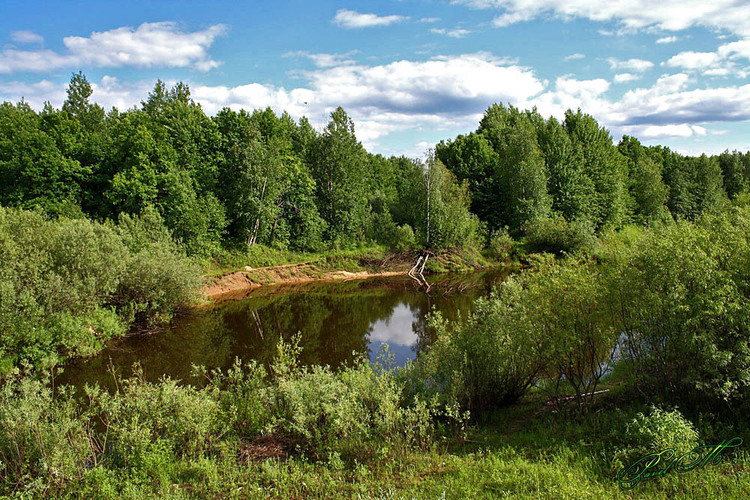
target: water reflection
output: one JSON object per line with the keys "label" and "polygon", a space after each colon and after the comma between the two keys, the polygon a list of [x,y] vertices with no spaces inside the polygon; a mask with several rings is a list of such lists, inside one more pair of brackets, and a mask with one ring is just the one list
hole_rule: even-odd
{"label": "water reflection", "polygon": [[165,375],[191,383],[199,382],[191,377],[192,364],[227,369],[236,357],[254,359],[266,364],[272,361],[279,339],[289,340],[296,332],[301,332],[302,362],[306,364],[326,364],[335,368],[363,355],[374,361],[383,343],[388,344],[398,366],[414,358],[422,348],[430,343],[432,335],[426,325],[426,315],[434,308],[450,320],[469,313],[474,299],[487,293],[505,275],[495,272],[463,275],[432,276],[429,294],[406,276],[337,283],[321,283],[298,286],[265,287],[257,290],[244,299],[194,311],[176,321],[170,330],[149,336],[126,338],[94,358],[76,362],[67,367],[60,382],[79,385],[96,382],[112,387],[112,377],[107,373],[110,362],[119,373],[129,376],[133,362],[140,362],[147,380],[156,380]]}

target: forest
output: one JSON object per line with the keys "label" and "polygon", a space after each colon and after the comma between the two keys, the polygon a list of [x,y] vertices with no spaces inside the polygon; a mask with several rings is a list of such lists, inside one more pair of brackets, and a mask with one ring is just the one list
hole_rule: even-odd
{"label": "forest", "polygon": [[[616,146],[607,130],[581,111],[568,111],[563,122],[499,103],[488,108],[476,131],[438,144],[426,161],[369,154],[356,139],[354,124],[343,109],[335,109],[323,131],[316,131],[305,117],[297,122],[285,113],[278,117],[270,108],[251,112],[223,109],[211,118],[191,99],[189,87],[180,83],[169,89],[159,81],[139,108],[106,111],[92,101],[92,87],[81,73],[73,75],[61,110],[48,104],[38,114],[25,102],[0,106],[0,206],[39,210],[49,216],[117,221],[121,214],[138,215],[148,208],[156,209],[175,241],[191,256],[209,258],[228,248],[257,245],[306,251],[363,246],[374,242],[393,249],[415,247],[446,248],[469,244],[483,246],[496,231],[507,231],[513,237],[542,232],[552,223],[595,235],[633,223],[647,225],[668,219],[692,220],[746,194],[750,183],[750,156],[736,151],[713,156],[686,157],[663,147],[643,147],[637,139],[625,136]],[[429,197],[430,229],[426,216]]]}
{"label": "forest", "polygon": [[[648,481],[618,481],[618,471],[645,453],[672,447],[691,449],[739,436],[750,442],[750,321],[750,151],[691,157],[626,136],[619,141],[582,110],[569,110],[562,121],[500,103],[489,107],[474,132],[440,142],[421,160],[370,154],[356,138],[354,121],[339,107],[322,130],[269,109],[239,112],[226,108],[209,117],[182,83],[168,89],[160,80],[140,105],[124,111],[100,108],[84,74],[73,74],[61,110],[47,104],[38,113],[25,102],[0,104],[0,494],[12,497],[171,498],[212,497],[328,497],[499,496],[579,498],[585,495],[629,498],[628,486],[656,499],[707,494],[740,498],[750,492],[749,455],[741,450],[717,466]],[[205,383],[195,386],[166,378],[155,384],[139,376],[117,380],[115,392],[96,386],[77,391],[55,385],[56,375],[69,359],[94,355],[116,338],[166,326],[176,312],[196,305],[207,270],[244,265],[251,256],[355,252],[375,247],[388,254],[472,250],[495,264],[523,266],[463,318],[447,321],[438,312],[428,316],[436,341],[405,368],[388,369],[388,353],[375,365],[362,360],[340,369],[301,366],[300,338],[280,342],[273,362],[239,361],[228,371],[193,368]]]}

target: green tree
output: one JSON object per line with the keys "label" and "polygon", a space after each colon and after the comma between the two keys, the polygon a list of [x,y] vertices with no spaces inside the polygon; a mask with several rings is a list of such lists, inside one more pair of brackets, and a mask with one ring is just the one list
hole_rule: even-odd
{"label": "green tree", "polygon": [[584,221],[588,219],[589,203],[595,196],[595,186],[593,180],[585,174],[582,151],[574,146],[564,127],[552,116],[544,125],[540,124],[537,132],[539,145],[544,157],[549,175],[548,184],[548,190],[552,200],[552,211],[559,213],[568,221],[579,220]]}
{"label": "green tree", "polygon": [[594,191],[591,198],[585,201],[587,208],[586,218],[593,223],[597,230],[604,227],[617,228],[626,222],[628,200],[627,185],[627,169],[625,160],[619,153],[613,144],[609,132],[598,124],[594,118],[579,111],[575,112],[570,110],[566,112],[564,126],[574,146],[583,159],[583,173],[594,184]]}
{"label": "green tree", "polygon": [[322,134],[318,136],[309,156],[310,169],[317,188],[317,205],[321,215],[327,224],[326,239],[337,244],[349,244],[361,241],[365,227],[366,212],[365,183],[365,169],[367,162],[367,153],[356,139],[353,122],[340,106],[331,115],[331,119]]}
{"label": "green tree", "polygon": [[60,150],[54,138],[41,129],[41,118],[28,104],[22,101],[15,105],[5,102],[0,105],[0,203],[4,205],[26,207],[38,206],[51,211],[55,211],[67,203],[76,204],[81,195],[81,184],[91,170],[81,166],[79,162],[64,155]]}
{"label": "green tree", "polygon": [[628,186],[633,206],[631,210],[636,221],[643,223],[656,218],[662,218],[666,213],[666,205],[668,189],[662,180],[661,165],[650,158],[637,139],[624,135],[618,146],[620,153],[627,158],[628,170]]}
{"label": "green tree", "polygon": [[451,172],[430,152],[424,167],[421,185],[416,185],[421,192],[423,218],[417,221],[416,226],[426,247],[440,249],[445,248],[470,246],[475,242],[478,225],[478,219],[469,211],[470,197],[466,184],[459,184]]}
{"label": "green tree", "polygon": [[743,155],[736,150],[730,154],[728,150],[719,155],[718,160],[723,176],[723,186],[726,193],[730,199],[735,199],[737,195],[748,191],[750,180],[746,173],[746,166],[743,160]]}

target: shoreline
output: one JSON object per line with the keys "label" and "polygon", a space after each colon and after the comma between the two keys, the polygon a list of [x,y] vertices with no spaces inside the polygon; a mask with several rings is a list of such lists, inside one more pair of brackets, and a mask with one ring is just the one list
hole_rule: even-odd
{"label": "shoreline", "polygon": [[[389,255],[377,260],[363,257],[342,266],[340,261],[335,265],[323,262],[306,262],[254,268],[249,266],[217,276],[204,278],[207,282],[201,290],[201,296],[209,303],[214,303],[244,298],[248,293],[264,286],[301,284],[317,282],[329,282],[359,280],[381,277],[406,276],[416,260],[418,254],[409,252]],[[425,274],[474,271],[507,265],[503,263],[489,262],[475,254],[452,250],[434,256],[429,269],[425,269]]]}
{"label": "shoreline", "polygon": [[[327,271],[317,276],[309,275],[291,276],[283,277],[266,282],[255,281],[250,275],[250,271],[236,271],[214,278],[213,284],[205,285],[201,291],[202,297],[209,299],[210,303],[215,303],[243,298],[250,292],[263,287],[282,285],[301,284],[326,282],[361,280],[379,277],[387,277],[407,275],[408,269],[403,270],[392,270],[379,272],[365,271],[352,272],[343,270]],[[278,266],[263,270],[273,274],[287,266]]]}

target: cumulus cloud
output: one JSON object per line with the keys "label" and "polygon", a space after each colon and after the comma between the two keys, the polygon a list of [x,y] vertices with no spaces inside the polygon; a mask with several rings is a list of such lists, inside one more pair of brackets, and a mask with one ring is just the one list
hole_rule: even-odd
{"label": "cumulus cloud", "polygon": [[214,25],[199,31],[185,32],[174,22],[143,23],[138,28],[122,27],[102,32],[94,32],[89,37],[71,36],[62,39],[67,51],[62,53],[49,50],[26,51],[13,49],[6,49],[0,52],[0,73],[10,73],[26,71],[47,71],[62,68],[77,68],[81,66],[106,67],[132,66],[143,67],[193,67],[204,72],[216,67],[221,63],[211,59],[207,51],[215,39],[227,30],[223,25]]}
{"label": "cumulus cloud", "polygon": [[581,59],[585,58],[585,55],[581,53],[576,53],[569,55],[564,58],[565,61],[569,61],[574,60]]}
{"label": "cumulus cloud", "polygon": [[630,73],[619,73],[621,74],[616,74],[614,77],[614,81],[617,83],[623,83],[638,80],[641,76]]}
{"label": "cumulus cloud", "polygon": [[704,52],[684,51],[670,58],[666,63],[667,66],[672,67],[679,67],[692,70],[697,69],[706,69],[718,62],[719,58],[718,54],[711,52]]}
{"label": "cumulus cloud", "polygon": [[[355,121],[357,136],[369,149],[379,150],[379,141],[389,133],[410,134],[415,141],[433,142],[440,134],[453,135],[456,130],[468,131],[474,129],[486,108],[494,102],[510,103],[523,109],[536,106],[542,115],[562,118],[565,110],[579,108],[592,115],[611,131],[616,140],[622,133],[651,139],[697,137],[706,134],[708,124],[750,120],[750,85],[695,89],[698,80],[686,72],[660,76],[655,83],[612,96],[612,82],[604,79],[579,79],[570,75],[548,82],[542,80],[530,69],[485,52],[452,56],[442,56],[424,61],[402,60],[379,65],[346,62],[346,55],[335,55],[340,64],[322,64],[312,70],[297,73],[303,83],[294,89],[252,82],[236,86],[213,86],[189,82],[193,96],[210,115],[225,107],[251,109],[270,107],[277,112],[286,111],[296,118],[307,116],[315,126],[322,127],[335,107],[343,106]],[[94,83],[94,99],[106,107],[114,105],[122,109],[138,104],[153,86],[154,82],[125,83],[111,77]],[[18,100],[22,95],[38,110],[46,99],[59,107],[65,98],[65,84],[44,80],[35,84],[0,82],[0,99]],[[295,55],[310,57],[315,54],[300,53]]]}
{"label": "cumulus cloud", "polygon": [[627,70],[642,73],[654,66],[652,62],[640,59],[631,59],[622,61],[615,58],[608,58],[607,60],[610,65],[610,68],[614,70]]}
{"label": "cumulus cloud", "polygon": [[454,38],[462,38],[471,33],[471,31],[469,30],[457,28],[450,30],[443,28],[434,28],[429,31],[435,34],[443,35]]}
{"label": "cumulus cloud", "polygon": [[375,14],[367,13],[362,13],[345,9],[339,9],[332,21],[335,24],[344,28],[354,29],[355,28],[362,28],[378,26],[385,26],[405,21],[409,19],[409,17],[397,15],[379,16]]}
{"label": "cumulus cloud", "polygon": [[493,19],[492,23],[495,27],[502,28],[521,22],[526,22],[534,19],[535,15],[528,11],[516,11],[512,12],[508,12],[497,17]]}
{"label": "cumulus cloud", "polygon": [[304,51],[300,51],[288,52],[282,55],[282,57],[304,57],[310,59],[317,68],[327,68],[342,65],[350,65],[356,62],[350,57],[359,51],[354,50],[343,54],[315,53],[311,53]]}
{"label": "cumulus cloud", "polygon": [[666,44],[678,42],[679,38],[675,36],[665,36],[667,37],[662,37],[656,40],[657,45],[658,44]]}
{"label": "cumulus cloud", "polygon": [[690,71],[699,71],[709,76],[737,76],[743,79],[749,75],[747,61],[750,61],[750,39],[733,42],[721,45],[715,52],[703,52],[685,51],[677,54],[662,64],[668,67],[675,67]]}
{"label": "cumulus cloud", "polygon": [[38,44],[44,42],[44,38],[40,35],[32,31],[26,30],[19,31],[15,31],[10,33],[11,40],[17,43],[26,44]]}
{"label": "cumulus cloud", "polygon": [[682,138],[694,136],[703,136],[707,133],[706,128],[694,125],[681,124],[679,125],[651,125],[639,127],[627,127],[632,132],[637,133],[638,137],[645,139]]}
{"label": "cumulus cloud", "polygon": [[604,2],[594,0],[453,0],[454,3],[480,9],[496,9],[503,12],[496,20],[495,25],[500,27],[537,18],[546,14],[565,20],[576,18],[584,18],[594,21],[619,23],[622,29],[630,31],[652,28],[667,31],[678,31],[697,26],[727,31],[743,36],[750,36],[750,11],[745,0],[713,0],[709,2],[702,0],[663,0],[656,2],[649,0],[634,0],[615,2]]}

